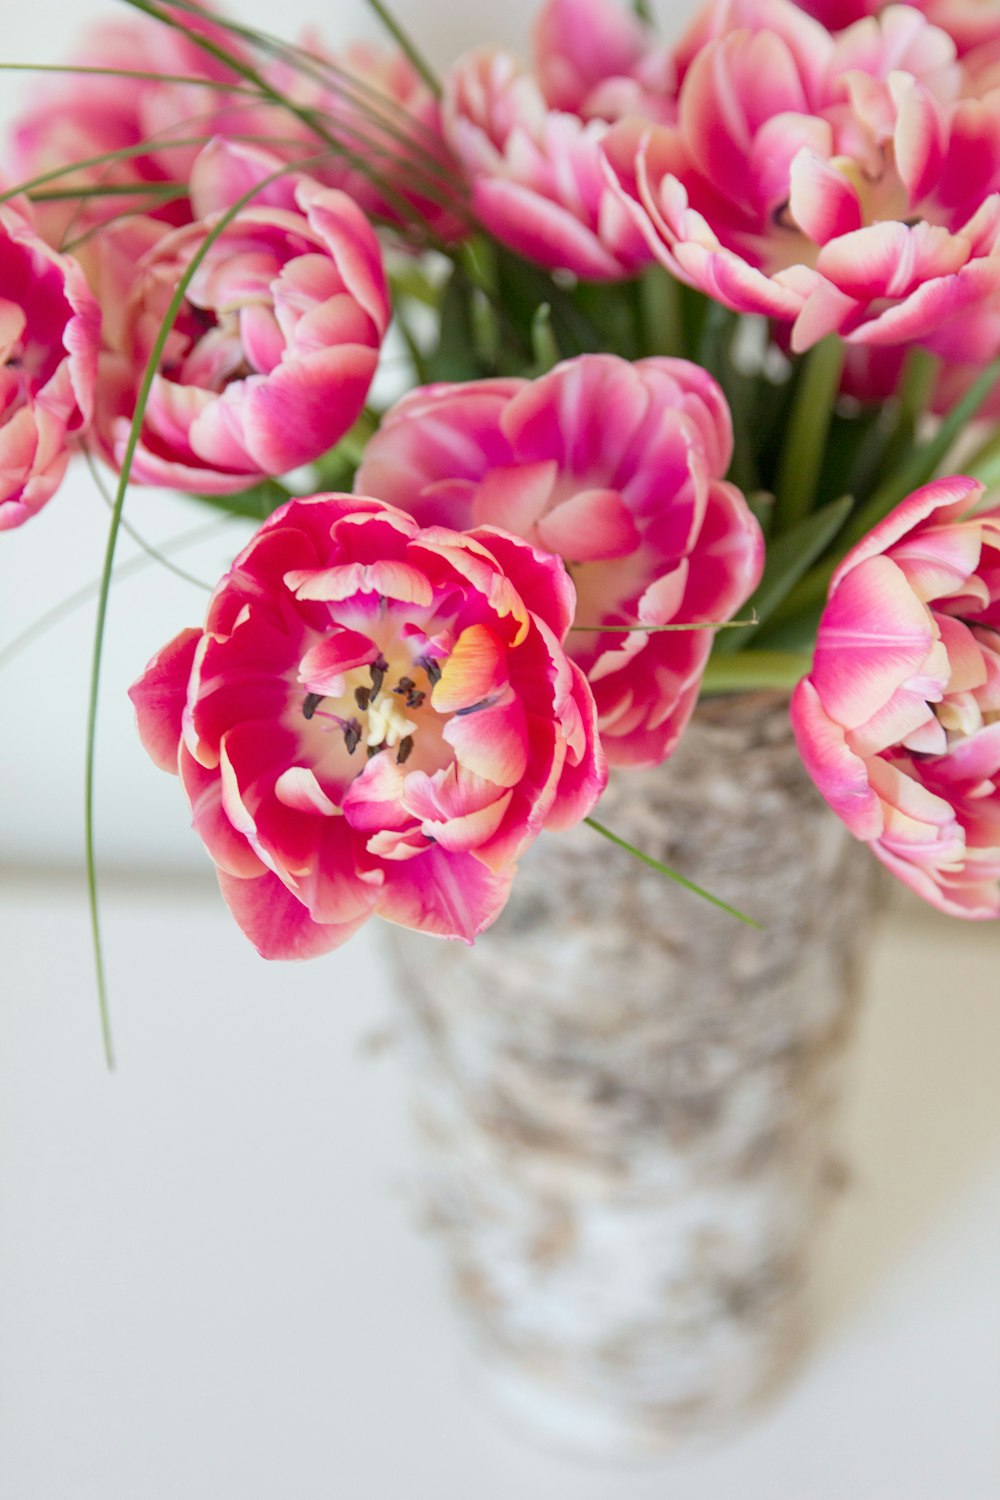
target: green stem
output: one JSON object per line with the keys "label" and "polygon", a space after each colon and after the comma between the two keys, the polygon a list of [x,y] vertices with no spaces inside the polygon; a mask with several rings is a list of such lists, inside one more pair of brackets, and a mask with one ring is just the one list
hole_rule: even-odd
{"label": "green stem", "polygon": [[617,847],[657,872],[747,925],[760,931],[762,924],[709,892],[675,870],[642,851],[610,830],[591,816],[583,820],[585,824]]}
{"label": "green stem", "polygon": [[811,654],[805,652],[749,650],[736,655],[712,656],[707,664],[702,681],[702,691],[707,694],[725,694],[760,690],[791,691],[809,671],[811,664]]}
{"label": "green stem", "polygon": [[654,265],[641,274],[636,283],[637,310],[640,325],[638,331],[642,355],[647,356],[683,357],[685,353],[684,326],[680,284],[662,266]]}
{"label": "green stem", "polygon": [[864,536],[906,496],[929,481],[939,469],[951,448],[995,388],[1000,377],[1000,358],[987,366],[973,385],[942,422],[932,438],[920,448],[892,475],[875,492],[847,526],[840,539],[840,556]]}
{"label": "green stem", "polygon": [[809,515],[822,465],[828,431],[833,412],[845,355],[844,343],[835,335],[830,335],[814,347],[805,358],[793,403],[787,435],[780,460],[776,488],[775,535]]}
{"label": "green stem", "polygon": [[139,390],[124,453],[111,516],[97,605],[87,714],[84,800],[85,850],[89,910],[103,1042],[107,1066],[113,1072],[115,1065],[103,954],[98,897],[95,843],[94,800],[96,757],[96,733],[100,679],[111,579],[126,494],[150,393],[170,335],[189,286],[213,244],[248,203],[275,180],[304,166],[303,161],[284,165],[261,180],[221,214],[198,247],[178,281],[150,351]]}

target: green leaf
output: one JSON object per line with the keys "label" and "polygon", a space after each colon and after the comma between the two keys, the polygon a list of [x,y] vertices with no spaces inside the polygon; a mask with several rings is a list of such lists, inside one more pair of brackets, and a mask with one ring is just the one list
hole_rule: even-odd
{"label": "green leaf", "polygon": [[[768,620],[813,563],[826,549],[841,529],[855,505],[852,496],[843,496],[810,515],[768,544],[763,575],[757,589],[748,602],[747,608],[757,613],[759,627]],[[738,637],[722,639],[716,643],[716,651],[724,653],[740,649],[757,632],[752,628]]]}
{"label": "green leaf", "polygon": [[768,650],[752,649],[734,656],[712,656],[706,666],[702,681],[702,693],[708,695],[740,692],[767,691],[791,691],[810,670],[812,653],[807,650]]}
{"label": "green leaf", "polygon": [[585,824],[613,844],[652,869],[745,924],[759,930],[762,924],[707,891],[689,879],[620,837],[592,817],[588,817],[583,820]]}
{"label": "green leaf", "polygon": [[266,479],[236,494],[198,494],[190,497],[203,504],[234,516],[246,517],[258,521],[263,521],[279,507],[292,497],[291,492],[275,480]]}

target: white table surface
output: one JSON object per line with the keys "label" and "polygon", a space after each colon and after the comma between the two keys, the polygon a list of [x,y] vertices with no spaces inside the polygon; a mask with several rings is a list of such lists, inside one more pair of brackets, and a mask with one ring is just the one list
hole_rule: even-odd
{"label": "white table surface", "polygon": [[101,1062],[82,891],[76,880],[42,880],[9,870],[0,887],[3,990],[0,1033],[0,1494],[7,1500],[662,1500],[995,1500],[1000,1492],[1000,952],[996,927],[952,925],[911,905],[891,919],[877,942],[848,1124],[855,1179],[831,1223],[817,1275],[817,1347],[792,1390],[755,1426],[723,1446],[643,1471],[589,1468],[535,1452],[493,1422],[469,1388],[434,1246],[418,1233],[406,1184],[410,1161],[401,1058],[383,1042],[393,1016],[374,925],[340,953],[305,966],[264,965],[230,924],[208,879],[115,879],[106,890],[107,947],[120,1070],[108,1077]]}

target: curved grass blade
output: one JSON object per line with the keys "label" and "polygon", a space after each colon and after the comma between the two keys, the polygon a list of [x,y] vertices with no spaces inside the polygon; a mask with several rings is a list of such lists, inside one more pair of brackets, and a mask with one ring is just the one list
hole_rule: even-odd
{"label": "curved grass blade", "polygon": [[0,71],[25,71],[60,74],[64,73],[128,78],[140,81],[164,82],[185,85],[193,85],[234,92],[253,93],[245,84],[219,82],[191,75],[169,74],[153,71],[122,69],[90,65],[66,64],[46,64],[15,62],[0,62]]}
{"label": "curved grass blade", "polygon": [[754,627],[760,622],[756,614],[751,619],[720,622],[695,622],[673,623],[661,625],[579,625],[575,624],[569,627],[570,631],[580,631],[596,633],[648,633],[685,632],[705,630],[714,630],[745,629]]}
{"label": "curved grass blade", "polygon": [[[203,581],[171,561],[162,551],[146,540],[138,530],[122,517],[121,528],[140,548],[151,560],[157,562],[180,579],[204,591],[211,593],[214,586]],[[82,451],[96,489],[101,498],[109,509],[113,509],[114,501],[105,484],[91,451],[85,446]]]}
{"label": "curved grass blade", "polygon": [[[105,166],[148,154],[150,144],[144,141],[132,146],[86,158],[49,170],[15,186],[0,191],[0,204],[25,193],[29,195],[37,188],[74,172]],[[208,143],[211,137],[204,135],[193,138],[170,141],[171,147],[202,146]]]}
{"label": "curved grass blade", "polygon": [[762,924],[704,889],[678,872],[647,854],[617,835],[592,817],[586,817],[583,822],[616,846],[649,867],[743,923],[758,930],[762,930]]}
{"label": "curved grass blade", "polygon": [[151,390],[165,347],[190,284],[211,248],[242,209],[273,181],[308,164],[300,162],[285,164],[253,186],[221,214],[198,247],[178,281],[150,351],[137,396],[114,499],[97,604],[86,729],[84,817],[86,875],[98,997],[105,1056],[109,1071],[115,1067],[100,924],[95,849],[94,794],[96,759],[96,732],[100,679],[111,576],[129,480]]}
{"label": "curved grass blade", "polygon": [[[373,170],[370,159],[349,149],[318,122],[317,112],[299,104],[277,89],[255,68],[208,37],[185,29],[154,0],[123,0],[131,7],[176,30],[184,31],[192,43],[256,87],[263,96],[292,114],[333,151],[340,155],[374,184],[385,199],[403,219],[420,228],[427,241],[447,255],[449,249],[393,185]],[[178,1],[176,7],[217,22],[219,18],[192,5]]]}

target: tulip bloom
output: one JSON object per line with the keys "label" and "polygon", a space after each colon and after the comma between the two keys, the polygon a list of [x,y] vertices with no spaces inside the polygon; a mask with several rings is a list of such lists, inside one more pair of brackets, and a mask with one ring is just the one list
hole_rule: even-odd
{"label": "tulip bloom", "polygon": [[935,481],[911,495],[850,552],[835,574],[819,629],[813,669],[793,694],[792,719],[801,755],[821,793],[850,829],[899,878],[942,911],[970,918],[1000,917],[1000,509],[976,511],[984,486],[962,477]]}
{"label": "tulip bloom", "polygon": [[620,123],[604,141],[609,170],[658,257],[674,274],[738,311],[760,313],[792,323],[792,348],[802,351],[832,332],[863,345],[934,344],[939,329],[963,317],[973,318],[1000,293],[1000,93],[961,98],[962,77],[952,40],[911,7],[894,6],[835,35],[785,0],[732,0],[707,12],[679,56],[680,86],[677,126],[648,127],[635,120]]}
{"label": "tulip bloom", "polygon": [[101,315],[78,264],[50,249],[19,210],[8,203],[0,205],[0,529],[13,529],[35,514],[51,497],[65,473],[73,440],[86,428],[92,414]]}
{"label": "tulip bloom", "polygon": [[658,631],[641,628],[724,621],[745,601],[759,580],[764,548],[759,529],[740,492],[722,480],[733,450],[730,414],[721,390],[707,373],[686,361],[655,358],[632,364],[615,356],[591,355],[566,362],[536,381],[513,379],[420,388],[397,404],[369,444],[356,482],[413,514],[424,525],[496,525],[562,557],[577,586],[578,606],[567,649],[586,674],[597,701],[602,739],[611,763],[653,766],[669,756],[692,712],[712,640],[711,629]]}
{"label": "tulip bloom", "polygon": [[341,494],[290,501],[269,518],[215,590],[203,630],[185,630],[153,660],[131,692],[143,741],[157,765],[180,774],[198,829],[217,867],[222,891],[238,923],[266,958],[307,958],[340,945],[372,914],[433,934],[471,941],[503,908],[520,854],[543,828],[567,828],[589,812],[606,782],[591,693],[560,645],[573,613],[573,589],[559,561],[488,528],[466,536],[440,527],[422,530],[412,518],[377,500]]}
{"label": "tulip bloom", "polygon": [[[228,493],[313,460],[333,446],[359,416],[372,379],[390,313],[379,245],[364,215],[346,195],[295,175],[273,181],[222,231],[195,272],[153,386],[132,471],[134,481],[201,493]],[[278,165],[261,153],[219,141],[200,154],[191,174],[191,196],[199,222],[169,232],[139,217],[101,233],[102,299],[108,310],[107,356],[103,359],[99,426],[106,450],[120,465],[141,376],[177,283],[221,213]]]}
{"label": "tulip bloom", "polygon": [[606,179],[599,146],[610,121],[635,112],[653,120],[671,116],[673,75],[669,57],[646,26],[610,0],[549,0],[536,20],[534,71],[508,53],[484,49],[461,60],[445,78],[443,109],[444,132],[471,185],[473,212],[490,232],[521,255],[549,268],[563,268],[587,280],[614,280],[629,276],[653,259],[642,236]]}

